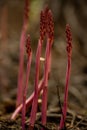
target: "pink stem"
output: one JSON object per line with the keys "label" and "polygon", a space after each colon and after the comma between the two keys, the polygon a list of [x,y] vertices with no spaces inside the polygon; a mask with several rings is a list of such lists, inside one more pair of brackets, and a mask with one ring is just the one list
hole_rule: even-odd
{"label": "pink stem", "polygon": [[42,42],[40,38],[38,45],[36,56],[36,66],[35,79],[35,88],[33,102],[31,111],[30,122],[29,129],[33,128],[34,126],[35,121],[36,117],[37,108],[38,100],[38,89],[39,75],[40,61],[41,52],[42,46]]}
{"label": "pink stem", "polygon": [[67,49],[68,61],[67,65],[66,78],[66,82],[65,89],[64,102],[62,112],[62,116],[60,122],[60,127],[59,125],[60,129],[61,130],[64,128],[65,122],[67,111],[68,95],[69,85],[70,76],[71,66],[71,61],[72,47],[72,38],[70,26],[68,23],[66,26],[66,32],[67,44],[66,51]]}
{"label": "pink stem", "polygon": [[23,93],[23,101],[22,114],[22,129],[24,130],[25,128],[25,121],[26,107],[26,97],[28,86],[28,81],[30,73],[31,62],[32,56],[32,52],[30,52],[30,55],[28,57],[27,67],[26,78],[26,82]]}
{"label": "pink stem", "polygon": [[47,93],[48,89],[48,82],[50,71],[51,62],[50,64],[51,60],[51,42],[49,38],[48,37],[46,49],[45,59],[45,63],[44,76],[44,85],[43,89],[42,102],[42,124],[45,125],[46,125],[46,119],[47,105],[47,95],[48,91]]}
{"label": "pink stem", "polygon": [[25,40],[26,30],[23,29],[22,31],[20,45],[20,53],[19,60],[20,58],[19,65],[19,70],[18,74],[19,72],[18,77],[18,88],[17,97],[17,101],[16,106],[18,106],[22,103],[22,99],[23,85],[23,75],[24,61],[24,46]]}
{"label": "pink stem", "polygon": [[71,63],[71,57],[68,57],[68,62],[66,76],[66,82],[65,91],[64,100],[63,111],[62,109],[63,113],[63,114],[61,118],[60,125],[60,130],[62,130],[63,127],[64,129],[64,125],[66,117],[67,109],[68,95],[69,83],[70,77]]}
{"label": "pink stem", "polygon": [[[23,105],[24,104],[22,104],[18,106],[14,112],[11,117],[12,120],[16,119],[17,116],[19,112],[21,112]],[[29,108],[31,106],[34,96],[34,92],[33,92],[30,97],[26,100],[26,108]],[[38,87],[38,96],[43,87],[43,82],[44,84],[43,80],[44,79],[42,79],[39,84]]]}
{"label": "pink stem", "polygon": [[28,4],[29,6],[28,0],[25,0],[25,4],[24,15],[23,27],[22,30],[20,42],[20,48],[19,61],[19,66],[18,79],[18,86],[17,95],[17,99],[16,106],[19,106],[22,102],[23,87],[23,75],[24,61],[24,49],[25,37],[27,29],[28,19]]}

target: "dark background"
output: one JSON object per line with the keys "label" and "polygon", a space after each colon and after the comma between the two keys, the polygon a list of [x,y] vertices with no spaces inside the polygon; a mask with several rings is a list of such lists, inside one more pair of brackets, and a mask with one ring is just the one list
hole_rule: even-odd
{"label": "dark background", "polygon": [[[54,43],[52,49],[52,65],[51,74],[50,78],[49,83],[48,107],[54,107],[58,105],[57,90],[56,86],[58,85],[60,92],[61,101],[63,102],[64,91],[67,60],[66,49],[66,45],[65,28],[67,23],[69,23],[71,27],[72,30],[73,42],[72,65],[70,82],[69,89],[69,100],[68,104],[70,109],[77,111],[78,109],[82,112],[86,111],[87,107],[87,53],[87,0],[53,0],[31,0],[30,4],[29,21],[27,32],[28,34],[29,32],[31,36],[33,56],[31,72],[29,83],[29,86],[28,95],[30,95],[34,88],[34,81],[35,57],[36,49],[38,41],[39,35],[39,21],[40,11],[47,5],[52,10],[54,18],[55,33],[54,38]],[[21,33],[23,22],[24,0],[0,0],[0,102],[5,102],[11,100],[16,99],[17,83],[18,72],[19,60],[19,46]],[[25,77],[26,69],[26,51],[25,53],[25,66],[24,75]],[[45,50],[45,44],[44,46],[43,53]]]}

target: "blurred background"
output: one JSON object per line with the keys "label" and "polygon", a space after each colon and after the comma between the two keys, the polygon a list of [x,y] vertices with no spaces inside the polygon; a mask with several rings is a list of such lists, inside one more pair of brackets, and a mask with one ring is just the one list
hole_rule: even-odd
{"label": "blurred background", "polygon": [[[29,23],[27,31],[31,36],[33,56],[31,72],[29,83],[28,97],[31,94],[34,89],[34,85],[35,63],[35,56],[39,35],[39,29],[40,11],[45,8],[46,4],[51,9],[53,13],[55,30],[53,31],[55,32],[54,39],[54,43],[52,49],[52,60],[51,73],[49,82],[48,101],[48,108],[58,106],[57,89],[56,85],[57,86],[59,87],[60,93],[61,102],[64,102],[63,101],[65,82],[66,69],[67,63],[66,44],[65,29],[67,23],[69,23],[71,27],[72,30],[73,42],[72,65],[70,82],[69,89],[69,98],[68,107],[73,110],[81,110],[81,113],[82,112],[86,111],[87,107],[87,53],[87,0],[53,0],[31,0],[30,3],[29,19]],[[23,24],[24,2],[24,0],[0,0],[0,102],[4,102],[16,99],[17,85],[18,72],[19,62],[19,47],[21,32]],[[27,58],[26,55],[26,51],[25,54],[25,64],[24,75],[25,77],[26,69],[26,62]],[[44,44],[43,51],[44,53],[45,51],[45,46]]]}

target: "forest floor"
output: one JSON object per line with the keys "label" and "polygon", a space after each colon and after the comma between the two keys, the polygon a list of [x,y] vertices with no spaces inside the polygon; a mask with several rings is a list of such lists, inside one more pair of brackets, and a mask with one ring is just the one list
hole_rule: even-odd
{"label": "forest floor", "polygon": [[[0,103],[0,130],[20,130],[22,129],[21,124],[21,112],[15,120],[11,120],[11,116],[13,111],[15,110],[15,105],[14,101],[10,101],[6,102]],[[81,112],[81,109],[76,108],[74,108],[78,110],[75,111],[68,109],[67,114],[66,123],[65,121],[65,126],[64,130],[87,130],[87,114],[83,114],[83,112]],[[41,130],[39,129],[44,128],[44,130],[54,130],[58,129],[59,124],[61,116],[61,112],[59,108],[60,107],[56,107],[54,108],[50,108],[47,112],[47,122],[46,126],[43,126],[41,123],[41,115],[40,108],[38,108],[38,112],[37,113],[35,125],[34,129],[37,130]],[[25,130],[28,130],[29,128],[29,119],[30,111],[27,111],[26,117]],[[39,107],[41,107],[40,104]]]}

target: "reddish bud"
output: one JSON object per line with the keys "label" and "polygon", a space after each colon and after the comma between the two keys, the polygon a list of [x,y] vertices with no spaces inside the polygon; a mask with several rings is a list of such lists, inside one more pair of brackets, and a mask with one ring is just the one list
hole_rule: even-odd
{"label": "reddish bud", "polygon": [[48,11],[47,24],[47,33],[48,37],[52,40],[54,39],[54,27],[53,16],[51,10]]}
{"label": "reddish bud", "polygon": [[40,36],[43,41],[46,31],[46,26],[45,28],[46,25],[46,21],[45,23],[46,19],[45,21],[45,15],[44,11],[41,11],[40,18]]}
{"label": "reddish bud", "polygon": [[71,56],[72,50],[72,40],[71,29],[69,24],[67,24],[66,27],[66,32],[67,44],[66,51],[67,49],[68,56]]}
{"label": "reddish bud", "polygon": [[28,35],[26,41],[26,51],[28,55],[29,56],[31,52],[31,47],[30,42],[31,44],[30,35]]}
{"label": "reddish bud", "polygon": [[41,11],[40,20],[40,36],[43,41],[45,34],[47,34],[49,38],[49,39],[53,41],[54,35],[54,27],[53,16],[51,10],[50,11],[47,5],[45,9],[43,10],[45,11]]}

